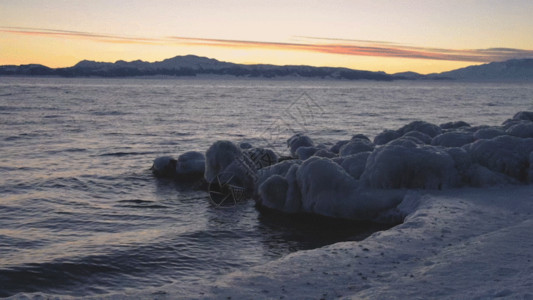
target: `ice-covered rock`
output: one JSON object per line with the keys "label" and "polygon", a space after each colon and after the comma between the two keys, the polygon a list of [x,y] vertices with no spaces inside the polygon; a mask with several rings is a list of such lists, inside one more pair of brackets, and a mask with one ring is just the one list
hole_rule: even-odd
{"label": "ice-covered rock", "polygon": [[350,142],[349,140],[343,140],[336,142],[336,144],[330,148],[330,151],[333,153],[338,154],[339,152],[341,147],[346,144]]}
{"label": "ice-covered rock", "polygon": [[333,158],[337,156],[336,154],[328,150],[324,149],[321,149],[319,150],[313,154],[313,156],[329,158]]}
{"label": "ice-covered rock", "polygon": [[371,151],[374,149],[374,145],[368,140],[362,139],[353,139],[348,143],[344,145],[340,148],[339,155],[340,156],[346,156],[355,154],[363,152]]}
{"label": "ice-covered rock", "polygon": [[268,178],[259,186],[258,190],[258,194],[261,200],[261,205],[268,208],[273,209],[280,211],[283,211],[285,204],[286,199],[289,186],[288,182],[285,178],[281,176],[276,174]]}
{"label": "ice-covered rock", "polygon": [[419,145],[423,145],[424,143],[418,139],[412,136],[403,136],[399,138],[391,141],[386,144],[386,145],[390,146],[392,145],[401,146],[409,148],[415,148],[419,146]]}
{"label": "ice-covered rock", "polygon": [[532,151],[529,156],[529,162],[528,179],[528,183],[531,184],[533,183],[533,151]]}
{"label": "ice-covered rock", "polygon": [[[242,163],[244,160],[244,156],[241,150],[233,143],[229,141],[216,141],[206,152],[206,157],[205,172],[204,177],[208,183],[212,183],[217,180],[217,176],[223,172],[228,172],[227,168],[231,165],[238,159],[238,163]],[[237,166],[233,166],[231,172],[243,173],[236,170],[240,168]]]}
{"label": "ice-covered rock", "polygon": [[190,151],[184,153],[178,157],[175,170],[177,177],[181,179],[197,179],[203,177],[205,169],[205,158],[204,154],[196,151]]}
{"label": "ice-covered rock", "polygon": [[293,135],[292,137],[287,140],[287,144],[290,150],[291,155],[296,158],[296,150],[300,147],[313,147],[314,145],[313,141],[307,136],[300,133]]}
{"label": "ice-covered rock", "polygon": [[170,156],[162,156],[164,157],[159,157],[155,159],[151,168],[152,173],[156,176],[159,177],[173,177],[175,176],[177,161],[176,159]]}
{"label": "ice-covered rock", "polygon": [[403,135],[394,130],[385,130],[380,133],[374,138],[373,143],[376,145],[383,145],[402,136]]}
{"label": "ice-covered rock", "polygon": [[299,147],[295,152],[297,158],[301,160],[305,160],[312,156],[314,154],[319,150],[317,147],[305,146],[301,146],[303,147]]}
{"label": "ice-covered rock", "polygon": [[424,121],[414,121],[399,129],[398,132],[402,135],[411,131],[418,131],[428,135],[429,136],[433,138],[434,137],[441,133],[442,133],[442,129],[438,126]]}
{"label": "ice-covered rock", "polygon": [[423,133],[418,131],[411,131],[404,134],[403,137],[412,137],[416,138],[425,144],[430,144],[432,139],[432,138],[426,134]]}
{"label": "ice-covered rock", "polygon": [[376,149],[368,158],[365,170],[360,178],[368,187],[385,189],[406,188],[439,189],[458,186],[460,181],[458,171],[454,168],[455,163],[448,153],[436,147],[426,146],[412,148],[395,145],[386,145],[386,146]]}
{"label": "ice-covered rock", "polygon": [[505,174],[494,172],[485,167],[481,166],[478,164],[473,164],[465,173],[464,179],[466,184],[473,187],[480,187],[501,186],[512,183],[516,183],[516,180],[513,179]]}
{"label": "ice-covered rock", "polygon": [[247,142],[241,142],[243,143],[240,143],[239,147],[242,149],[249,149],[254,147],[249,143]]}
{"label": "ice-covered rock", "polygon": [[359,179],[363,172],[364,172],[367,160],[371,152],[364,152],[353,155],[348,156],[346,156],[341,165],[342,168],[355,179]]}
{"label": "ice-covered rock", "polygon": [[494,138],[498,136],[505,135],[505,131],[501,128],[497,127],[485,127],[487,128],[482,128],[474,132],[473,136],[475,140],[484,139],[490,139]]}
{"label": "ice-covered rock", "polygon": [[278,158],[277,154],[273,151],[269,149],[263,148],[250,148],[243,151],[244,154],[247,155],[250,160],[254,164],[256,169],[260,169],[278,163]]}
{"label": "ice-covered rock", "polygon": [[513,119],[518,120],[524,120],[533,122],[533,112],[527,111],[523,111],[516,113],[513,117]]}
{"label": "ice-covered rock", "polygon": [[470,127],[470,124],[466,123],[468,122],[460,121],[452,121],[454,122],[449,122],[438,125],[443,129],[455,129],[465,127]]}
{"label": "ice-covered rock", "polygon": [[533,138],[521,138],[505,135],[488,140],[479,140],[469,145],[465,145],[465,149],[469,152],[472,158],[473,162],[477,163],[493,171],[505,174],[523,182],[527,181],[527,177],[529,165],[529,156],[533,149]]}
{"label": "ice-covered rock", "polygon": [[438,135],[433,138],[430,144],[436,146],[451,147],[460,147],[464,145],[468,144],[474,141],[473,133],[468,132],[454,131],[446,132]]}
{"label": "ice-covered rock", "polygon": [[512,136],[514,136],[524,138],[533,138],[533,122],[522,122],[517,124],[513,125],[506,130],[506,133]]}
{"label": "ice-covered rock", "polygon": [[356,134],[352,136],[351,140],[357,140],[355,139],[365,140],[371,142],[370,137],[369,139],[366,135],[362,134]]}

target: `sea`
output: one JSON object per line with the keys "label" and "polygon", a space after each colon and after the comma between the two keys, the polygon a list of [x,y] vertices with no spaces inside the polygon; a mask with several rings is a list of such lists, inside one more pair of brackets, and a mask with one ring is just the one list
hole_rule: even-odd
{"label": "sea", "polygon": [[531,82],[361,81],[201,78],[78,78],[0,77],[0,297],[51,296],[95,297],[133,294],[169,286],[183,291],[183,297],[196,286],[208,284],[222,275],[260,265],[298,251],[317,248],[340,241],[363,239],[374,231],[387,229],[376,225],[329,225],[260,213],[251,200],[223,207],[214,204],[205,189],[153,176],[150,169],[154,159],[161,156],[177,156],[187,151],[206,151],[210,145],[221,139],[272,149],[281,155],[287,155],[286,140],[295,133],[305,133],[317,143],[329,145],[357,134],[364,134],[372,138],[384,129],[396,129],[414,120],[422,120],[437,124],[460,120],[475,125],[498,125],[519,111],[533,111],[533,86]]}

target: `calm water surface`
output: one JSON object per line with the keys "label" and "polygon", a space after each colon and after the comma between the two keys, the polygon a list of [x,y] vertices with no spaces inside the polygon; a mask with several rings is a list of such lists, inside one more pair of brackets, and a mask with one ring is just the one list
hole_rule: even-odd
{"label": "calm water surface", "polygon": [[369,232],[350,227],[325,228],[262,215],[256,211],[251,201],[223,209],[211,205],[207,193],[153,177],[149,169],[154,158],[192,150],[205,151],[215,140],[228,139],[237,142],[247,141],[257,146],[268,145],[285,154],[284,141],[295,131],[305,131],[318,142],[331,143],[358,133],[373,136],[386,128],[396,128],[410,121],[420,119],[435,123],[463,120],[475,125],[497,125],[521,110],[533,110],[533,87],[526,83],[374,82],[228,80],[5,78],[0,78],[0,297],[35,292],[50,294],[80,296],[120,293],[172,284],[184,290],[225,273],[270,261],[294,251],[318,247],[341,240],[361,238]]}

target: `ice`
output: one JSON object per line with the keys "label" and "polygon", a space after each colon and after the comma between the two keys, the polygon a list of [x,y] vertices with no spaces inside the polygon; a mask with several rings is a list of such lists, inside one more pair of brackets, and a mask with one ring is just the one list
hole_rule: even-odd
{"label": "ice", "polygon": [[346,156],[363,152],[371,151],[374,149],[374,145],[367,139],[365,139],[355,138],[341,147],[339,152],[339,156]]}
{"label": "ice", "polygon": [[456,129],[464,127],[470,127],[470,124],[466,123],[468,122],[461,121],[452,121],[454,122],[450,122],[438,125],[443,129]]}
{"label": "ice", "polygon": [[506,133],[512,136],[514,136],[524,138],[533,138],[533,122],[522,122],[509,127],[506,131]]}
{"label": "ice", "polygon": [[387,145],[375,150],[368,158],[366,168],[361,177],[361,180],[370,187],[387,189],[396,188],[407,188],[440,189],[458,186],[459,182],[459,175],[454,166],[455,163],[448,153],[436,147],[428,146],[423,146],[414,148],[394,145]]}
{"label": "ice", "polygon": [[301,134],[296,134],[287,140],[287,144],[290,150],[290,152],[293,157],[297,157],[296,150],[300,147],[313,147],[314,145],[313,141],[308,136]]}
{"label": "ice", "polygon": [[346,144],[350,142],[349,140],[343,140],[336,142],[335,145],[330,148],[330,151],[333,153],[338,154],[340,150],[341,147]]}
{"label": "ice", "polygon": [[373,141],[375,145],[381,145],[385,144],[402,136],[401,134],[394,130],[385,130],[379,134],[375,137]]}
{"label": "ice", "polygon": [[[271,299],[436,299],[490,299],[504,297],[515,299],[531,299],[533,295],[533,262],[531,230],[533,222],[533,188],[520,186],[493,189],[454,189],[443,192],[410,193],[390,214],[403,216],[404,223],[386,231],[378,232],[359,242],[343,242],[317,249],[297,252],[263,265],[225,275],[213,282],[198,288],[198,298],[239,299],[266,298]],[[167,296],[179,295],[178,291],[169,291]]]}
{"label": "ice", "polygon": [[404,134],[403,137],[412,137],[417,138],[417,139],[425,144],[431,144],[432,138],[428,135],[418,131],[411,131]]}
{"label": "ice", "polygon": [[434,137],[431,142],[431,145],[437,146],[450,147],[460,147],[467,144],[472,143],[474,140],[473,134],[469,132],[454,131],[448,132],[440,134]]}
{"label": "ice", "polygon": [[297,158],[303,160],[305,160],[312,156],[319,150],[317,147],[307,146],[301,146],[303,147],[298,147],[296,151],[295,152]]}
{"label": "ice", "polygon": [[346,156],[342,163],[340,164],[345,171],[351,176],[355,179],[359,179],[364,171],[368,157],[372,153],[369,151],[366,152],[362,152],[354,155]]}
{"label": "ice", "polygon": [[189,179],[194,179],[203,177],[205,169],[205,158],[204,154],[199,152],[194,151],[190,151],[184,153],[178,157],[176,165],[176,175],[178,178]]}
{"label": "ice", "polygon": [[474,132],[473,136],[475,140],[484,139],[490,139],[494,138],[498,136],[505,135],[505,131],[501,128],[497,127],[488,127],[486,128],[482,128]]}
{"label": "ice", "polygon": [[465,146],[465,148],[471,155],[473,162],[477,163],[487,168],[492,171],[502,173],[526,183],[529,163],[529,156],[533,149],[533,138],[525,139],[506,135],[487,140],[479,140],[471,144]]}
{"label": "ice", "polygon": [[239,147],[238,147],[233,143],[229,141],[216,141],[206,152],[205,172],[204,177],[206,181],[210,183],[215,181],[217,176],[221,173],[231,164],[237,159],[243,159],[243,154]]}
{"label": "ice", "polygon": [[434,137],[442,132],[442,130],[439,126],[423,121],[414,121],[399,129],[398,132],[402,135],[411,131],[418,131],[423,133],[431,137]]}
{"label": "ice", "polygon": [[151,168],[153,174],[158,177],[171,177],[175,176],[175,173],[177,161],[176,159],[170,156],[162,156],[164,157],[159,157],[154,160],[153,165]]}

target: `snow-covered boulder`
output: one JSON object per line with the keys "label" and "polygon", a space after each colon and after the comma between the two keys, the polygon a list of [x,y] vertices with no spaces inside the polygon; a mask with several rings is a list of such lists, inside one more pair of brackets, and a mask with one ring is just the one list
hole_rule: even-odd
{"label": "snow-covered boulder", "polygon": [[243,142],[241,143],[240,143],[239,147],[244,150],[245,149],[249,149],[254,147],[249,143],[247,142]]}
{"label": "snow-covered boulder", "polygon": [[413,137],[417,139],[425,144],[430,144],[432,139],[431,137],[426,134],[423,133],[418,131],[411,131],[404,134],[403,137]]}
{"label": "snow-covered boulder", "polygon": [[342,168],[355,179],[359,179],[363,172],[364,172],[367,160],[371,152],[364,152],[345,157],[341,165]]}
{"label": "snow-covered boulder", "polygon": [[385,130],[380,133],[374,138],[373,143],[376,145],[383,145],[402,136],[403,135],[394,130]]}
{"label": "snow-covered boulder", "polygon": [[317,147],[305,146],[301,146],[303,147],[299,147],[295,152],[297,158],[301,160],[305,160],[314,155],[319,149]]}
{"label": "snow-covered boulder", "polygon": [[395,145],[387,145],[377,149],[368,157],[366,166],[361,178],[365,185],[374,188],[388,189],[407,188],[436,189],[440,189],[458,186],[460,181],[458,171],[454,168],[455,162],[450,155],[443,150],[436,147],[426,146],[412,148]]}
{"label": "snow-covered boulder", "polygon": [[411,131],[418,131],[428,135],[429,136],[433,138],[434,137],[441,133],[442,133],[442,129],[438,126],[424,121],[414,121],[399,129],[398,132],[402,135]]}
{"label": "snow-covered boulder", "polygon": [[243,152],[250,160],[250,161],[254,163],[256,169],[260,169],[278,163],[278,155],[273,151],[269,149],[263,148],[250,148],[243,151]]}
{"label": "snow-covered boulder", "polygon": [[313,141],[307,136],[300,133],[293,135],[292,137],[287,140],[287,146],[289,147],[291,155],[296,158],[296,150],[300,147],[313,147],[314,145]]}
{"label": "snow-covered boulder", "polygon": [[340,148],[339,155],[340,156],[346,156],[355,154],[363,152],[371,151],[374,149],[374,145],[368,140],[362,139],[353,139],[348,143],[344,145]]}
{"label": "snow-covered boulder", "polygon": [[504,174],[492,171],[487,168],[482,166],[478,164],[473,164],[465,173],[465,182],[468,186],[477,187],[481,187],[502,186],[507,184],[516,183],[518,182],[516,180]]}
{"label": "snow-covered boulder", "polygon": [[350,142],[349,140],[343,140],[336,142],[330,149],[331,152],[337,154],[339,153],[341,147],[346,144]]}
{"label": "snow-covered boulder", "polygon": [[505,132],[509,135],[524,138],[533,138],[533,122],[522,122],[509,127]]}
{"label": "snow-covered boulder", "polygon": [[243,154],[239,147],[230,141],[218,141],[211,145],[206,152],[206,161],[204,178],[205,178],[207,182],[213,182],[218,174],[222,172],[227,167],[237,158],[242,158]]}
{"label": "snow-covered boulder", "polygon": [[487,140],[479,140],[469,145],[465,145],[465,149],[469,152],[472,158],[473,162],[477,163],[493,171],[505,174],[518,180],[523,182],[527,181],[529,165],[529,156],[533,149],[533,138],[520,138],[506,135]]}
{"label": "snow-covered boulder", "polygon": [[444,123],[439,125],[440,128],[445,129],[456,129],[466,127],[470,127],[470,124],[466,123],[468,122],[460,121],[452,121],[454,122],[450,122]]}
{"label": "snow-covered boulder", "polygon": [[204,154],[196,151],[190,151],[184,153],[178,157],[175,170],[177,177],[181,179],[197,179],[203,177],[205,169],[205,158]]}
{"label": "snow-covered boulder", "polygon": [[151,168],[152,173],[156,176],[159,177],[173,177],[175,176],[177,161],[176,159],[170,156],[162,156],[164,157],[159,157],[155,159]]}
{"label": "snow-covered boulder", "polygon": [[505,135],[505,131],[501,128],[497,127],[485,127],[487,128],[482,128],[474,132],[473,136],[475,140],[484,139],[490,139],[494,138],[498,136]]}
{"label": "snow-covered boulder", "polygon": [[524,120],[528,121],[533,122],[533,112],[527,111],[523,111],[516,113],[513,117],[513,119],[518,120]]}
{"label": "snow-covered boulder", "polygon": [[431,145],[435,146],[452,147],[460,147],[464,145],[468,144],[474,141],[473,134],[469,132],[455,131],[443,133],[434,137],[431,142]]}
{"label": "snow-covered boulder", "polygon": [[329,158],[333,158],[337,156],[336,154],[326,149],[321,149],[319,150],[313,154],[313,156]]}

